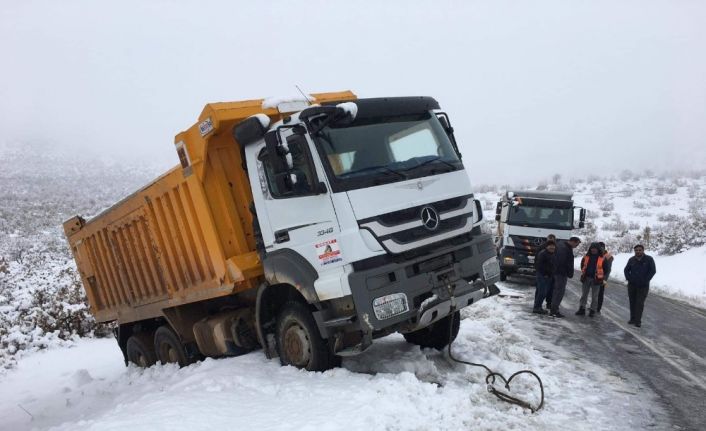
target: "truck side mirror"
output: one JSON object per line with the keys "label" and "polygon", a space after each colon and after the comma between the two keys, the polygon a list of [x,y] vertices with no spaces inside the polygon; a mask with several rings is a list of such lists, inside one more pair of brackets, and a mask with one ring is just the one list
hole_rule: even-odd
{"label": "truck side mirror", "polygon": [[458,147],[454,134],[454,130],[450,123],[448,115],[444,112],[437,112],[436,115],[445,132],[449,138],[454,149],[459,158],[462,159],[462,155]]}
{"label": "truck side mirror", "polygon": [[448,134],[452,134],[453,133],[453,129],[450,124],[448,118],[445,113],[442,115],[438,115],[438,118],[444,129]]}
{"label": "truck side mirror", "polygon": [[500,221],[501,217],[502,207],[502,202],[498,202],[496,205],[496,212],[495,219],[496,221]]}
{"label": "truck side mirror", "polygon": [[258,115],[250,117],[237,124],[233,129],[233,138],[243,147],[263,137],[267,131],[267,125],[269,125],[269,118],[263,114],[258,114]]}
{"label": "truck side mirror", "polygon": [[574,226],[578,225],[578,228],[585,228],[586,209],[578,207],[573,207],[574,215],[575,218],[576,210],[579,210],[579,220],[577,224],[575,220],[574,221]]}
{"label": "truck side mirror", "polygon": [[305,169],[298,169],[292,177],[296,177],[296,181],[292,181],[297,184],[302,180],[305,184],[299,185],[317,194],[323,194],[327,192],[326,185],[318,179],[315,166],[309,149],[308,142],[305,136],[306,130],[302,128],[299,130],[295,129],[293,134],[286,138],[289,154],[291,158],[292,164],[299,167],[304,166],[309,167]]}
{"label": "truck side mirror", "polygon": [[586,209],[582,208],[581,207],[580,214],[579,228],[584,228],[585,226]]}
{"label": "truck side mirror", "polygon": [[475,208],[478,215],[476,222],[479,222],[483,220],[483,212],[480,200],[474,198]]}
{"label": "truck side mirror", "polygon": [[274,175],[287,174],[289,170],[287,164],[286,159],[283,157],[282,150],[279,144],[276,131],[271,131],[265,134],[265,140],[267,156]]}

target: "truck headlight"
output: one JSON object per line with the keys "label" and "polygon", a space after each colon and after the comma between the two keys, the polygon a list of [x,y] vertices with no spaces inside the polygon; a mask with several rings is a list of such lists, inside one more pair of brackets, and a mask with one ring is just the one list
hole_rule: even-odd
{"label": "truck headlight", "polygon": [[506,265],[515,265],[515,259],[512,257],[504,257],[503,259],[503,263]]}
{"label": "truck headlight", "polygon": [[500,271],[500,267],[497,258],[493,257],[485,261],[482,265],[483,275],[485,280],[491,279],[499,275]]}
{"label": "truck headlight", "polygon": [[375,315],[378,320],[384,320],[403,313],[409,311],[407,296],[403,293],[396,293],[376,298],[373,302],[373,307]]}

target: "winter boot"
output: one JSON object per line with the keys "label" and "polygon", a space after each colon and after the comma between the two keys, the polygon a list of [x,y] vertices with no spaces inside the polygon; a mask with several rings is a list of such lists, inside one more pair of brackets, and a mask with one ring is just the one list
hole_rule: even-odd
{"label": "winter boot", "polygon": [[580,316],[585,316],[586,312],[585,308],[584,307],[580,307],[576,313],[575,314],[575,315]]}

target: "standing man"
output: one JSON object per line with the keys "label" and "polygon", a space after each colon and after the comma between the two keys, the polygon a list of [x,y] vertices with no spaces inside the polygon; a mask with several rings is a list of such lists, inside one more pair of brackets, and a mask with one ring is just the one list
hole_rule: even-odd
{"label": "standing man", "polygon": [[553,278],[555,266],[555,261],[556,243],[552,240],[548,240],[544,249],[540,251],[535,262],[536,272],[536,289],[533,313],[540,314],[547,314],[547,311],[541,307],[553,283]]}
{"label": "standing man", "polygon": [[[546,295],[546,309],[551,311],[551,304],[553,292],[553,287],[554,283],[553,276],[549,285]],[[556,236],[553,234],[549,234],[545,242],[541,245],[538,250],[538,254],[547,247],[550,241],[554,243],[556,248]]]}
{"label": "standing man", "polygon": [[603,256],[604,260],[603,266],[604,270],[604,278],[602,283],[599,289],[598,297],[598,301],[596,310],[596,314],[601,314],[601,311],[604,300],[604,295],[608,280],[612,269],[612,265],[614,257],[610,252],[606,250],[605,242],[598,242],[601,249],[601,255]]}
{"label": "standing man", "polygon": [[577,247],[581,241],[579,238],[574,236],[567,241],[558,244],[555,259],[554,282],[553,292],[551,306],[550,316],[563,319],[564,315],[560,311],[560,305],[565,293],[568,278],[572,278],[574,273],[574,256],[573,249]]}
{"label": "standing man", "polygon": [[582,294],[580,300],[580,306],[578,310],[575,314],[585,316],[586,312],[586,308],[589,290],[591,293],[591,299],[589,316],[594,317],[597,307],[599,290],[604,280],[604,276],[605,272],[604,267],[605,260],[601,253],[600,247],[598,243],[592,243],[587,254],[583,258],[581,262],[581,268]]}
{"label": "standing man", "polygon": [[628,323],[641,328],[641,320],[645,301],[649,291],[649,284],[651,280],[656,273],[656,268],[655,263],[652,257],[645,254],[643,245],[639,244],[634,246],[634,256],[629,259],[624,270],[625,277],[628,282],[628,293],[630,305],[630,319]]}

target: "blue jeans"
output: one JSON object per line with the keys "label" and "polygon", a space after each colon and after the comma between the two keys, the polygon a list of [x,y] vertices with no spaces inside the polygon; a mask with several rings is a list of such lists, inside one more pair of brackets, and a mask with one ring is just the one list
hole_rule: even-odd
{"label": "blue jeans", "polygon": [[537,274],[536,279],[537,283],[535,295],[534,305],[534,309],[542,309],[542,305],[547,295],[553,284],[553,278],[544,276]]}

